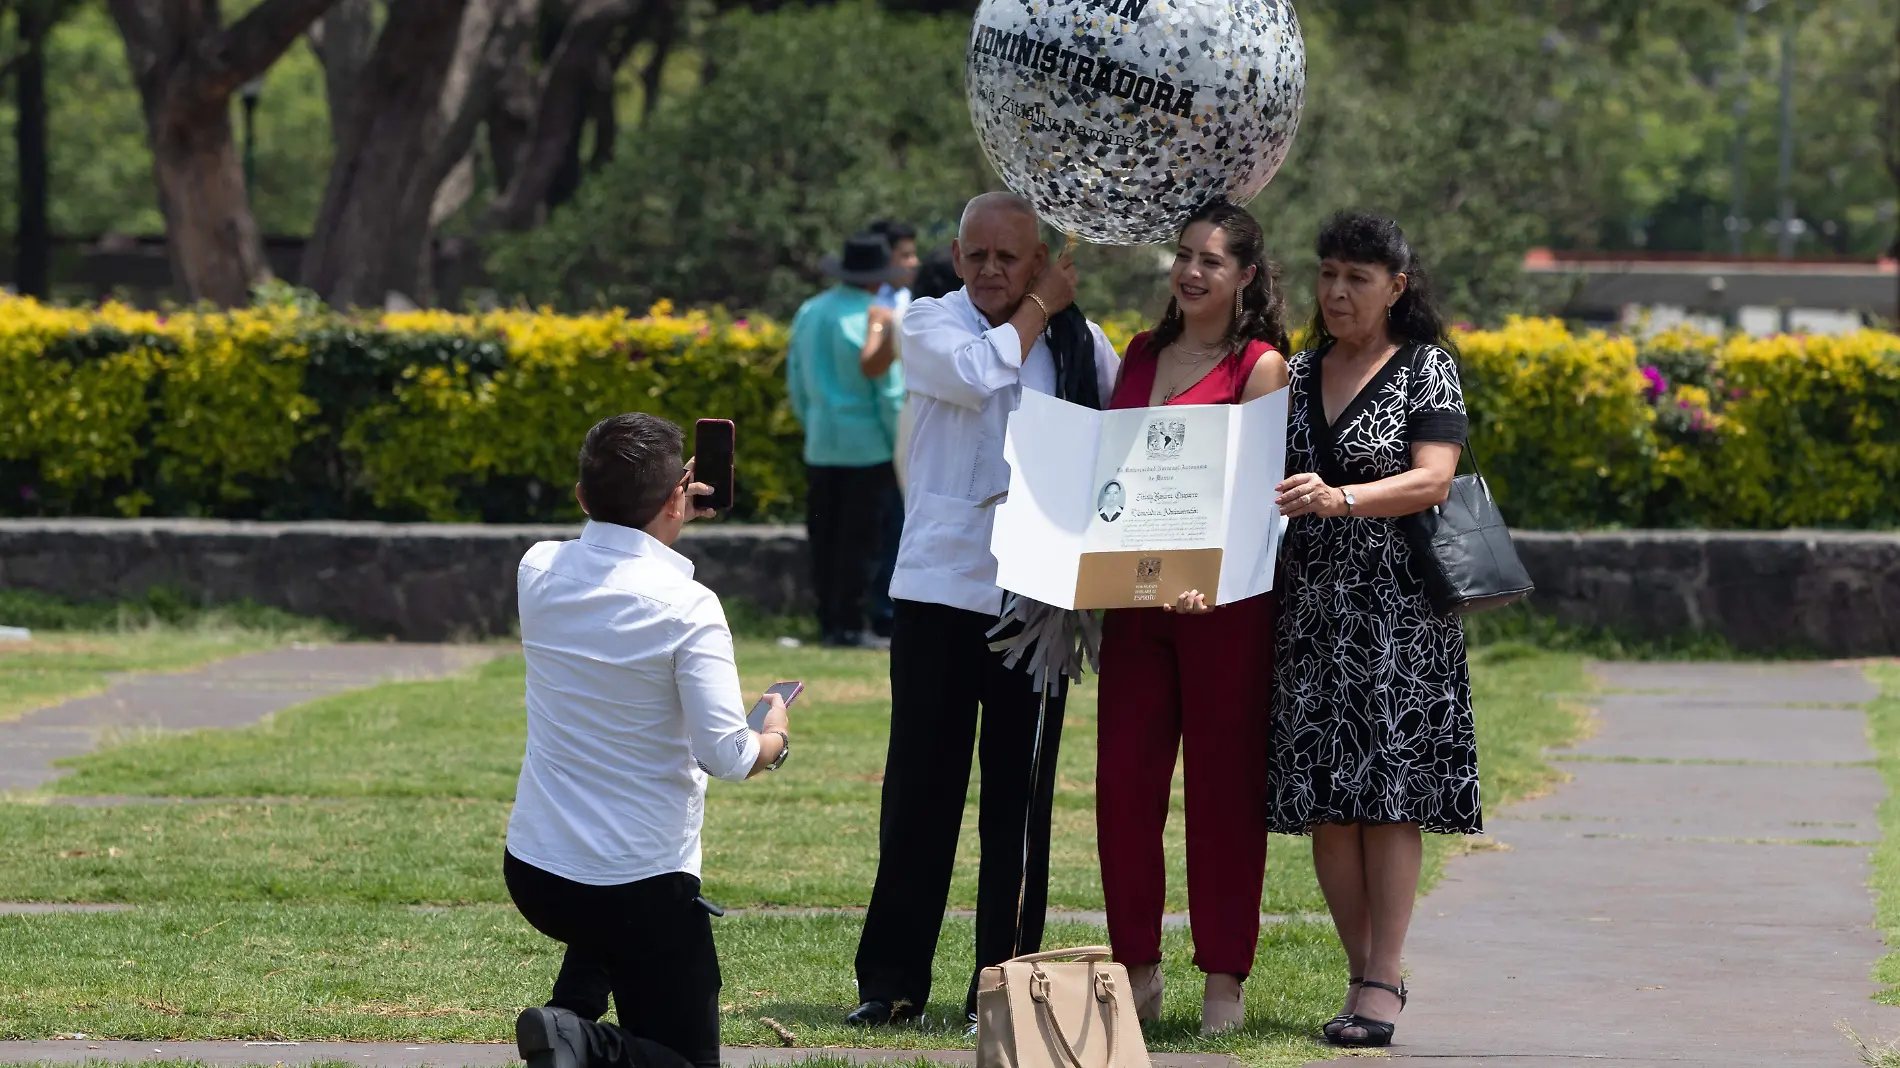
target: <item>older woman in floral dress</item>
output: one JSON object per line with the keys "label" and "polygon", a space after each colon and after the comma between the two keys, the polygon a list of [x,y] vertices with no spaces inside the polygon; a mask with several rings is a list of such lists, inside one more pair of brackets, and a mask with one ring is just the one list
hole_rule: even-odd
{"label": "older woman in floral dress", "polygon": [[1353,976],[1344,1010],[1325,1027],[1326,1038],[1344,1047],[1389,1045],[1405,998],[1400,957],[1417,890],[1424,831],[1458,834],[1482,831],[1474,726],[1465,646],[1458,617],[1433,608],[1398,520],[1446,500],[1467,429],[1458,369],[1441,317],[1430,300],[1416,255],[1395,222],[1376,216],[1350,213],[1331,220],[1318,237],[1317,309],[1309,348],[1291,358],[1287,478],[1277,489],[1289,526],[1283,552],[1274,722],[1273,827],[1283,833],[1313,835],[1313,861]]}

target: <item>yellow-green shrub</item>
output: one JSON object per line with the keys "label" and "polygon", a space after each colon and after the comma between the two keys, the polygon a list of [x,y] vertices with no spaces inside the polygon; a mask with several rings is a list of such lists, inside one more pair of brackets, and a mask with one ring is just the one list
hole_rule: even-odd
{"label": "yellow-green shrub", "polygon": [[96,313],[46,307],[30,301],[0,298],[0,459],[16,469],[31,468],[36,474],[4,489],[7,504],[34,510],[44,490],[57,496],[130,478],[143,449],[138,438],[149,422],[148,390],[162,359],[152,335],[158,319],[113,306]]}
{"label": "yellow-green shrub", "polygon": [[[76,311],[0,297],[0,479],[0,511],[513,521],[573,518],[574,453],[585,430],[605,414],[642,409],[686,425],[701,417],[731,418],[739,425],[739,517],[792,518],[803,506],[802,434],[784,401],[782,325],[658,307],[641,317],[614,310],[576,317],[514,310],[472,316],[425,311],[358,320],[293,306],[163,317],[118,306]],[[1475,451],[1517,526],[1691,525],[1757,527],[1796,525],[1893,526],[1900,517],[1900,335],[1867,332],[1842,338],[1722,339],[1680,330],[1643,341],[1567,330],[1557,321],[1525,319],[1458,335]],[[1141,324],[1125,315],[1106,322],[1118,345]]]}
{"label": "yellow-green shrub", "polygon": [[[172,491],[208,505],[248,500],[254,494],[249,483],[283,472],[297,446],[316,432],[309,419],[319,411],[316,402],[303,394],[306,347],[300,342],[298,317],[286,308],[175,316],[159,327],[159,333],[176,345],[176,353],[165,358],[151,443],[159,458],[155,477]],[[150,503],[149,493],[140,490],[142,503]]]}
{"label": "yellow-green shrub", "polygon": [[1864,331],[1843,337],[1730,339],[1717,351],[1716,366],[1728,391],[1708,476],[1693,487],[1702,510],[1713,523],[1748,527],[1893,525],[1900,520],[1900,335]]}
{"label": "yellow-green shrub", "polygon": [[801,434],[785,402],[783,379],[784,332],[777,324],[726,321],[698,311],[675,316],[663,305],[641,319],[613,311],[573,317],[510,311],[469,318],[434,312],[384,318],[384,327],[397,331],[494,333],[505,341],[508,365],[488,375],[458,366],[409,369],[391,396],[350,423],[345,446],[359,457],[377,505],[416,508],[432,519],[474,518],[458,503],[467,484],[498,476],[537,478],[566,502],[581,437],[600,418],[632,409],[660,415],[688,428],[698,418],[731,418],[739,425],[738,484],[749,513],[784,515],[802,506]]}
{"label": "yellow-green shrub", "polygon": [[1632,340],[1595,333],[1575,336],[1554,320],[1517,319],[1499,330],[1466,332],[1459,336],[1463,381],[1471,424],[1471,446],[1514,524],[1541,527],[1599,523],[1639,513],[1643,499],[1654,484],[1654,412],[1644,397],[1644,379]]}

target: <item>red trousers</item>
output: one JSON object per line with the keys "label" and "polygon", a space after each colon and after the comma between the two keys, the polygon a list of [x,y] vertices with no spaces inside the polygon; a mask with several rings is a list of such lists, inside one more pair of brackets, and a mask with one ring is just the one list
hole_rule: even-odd
{"label": "red trousers", "polygon": [[1184,750],[1188,895],[1196,966],[1205,973],[1250,974],[1257,942],[1267,843],[1275,598],[1269,593],[1198,615],[1181,615],[1157,609],[1110,610],[1105,623],[1100,683],[1097,780],[1097,829],[1108,925],[1116,959],[1128,965],[1160,961],[1165,889],[1163,841],[1177,751]]}

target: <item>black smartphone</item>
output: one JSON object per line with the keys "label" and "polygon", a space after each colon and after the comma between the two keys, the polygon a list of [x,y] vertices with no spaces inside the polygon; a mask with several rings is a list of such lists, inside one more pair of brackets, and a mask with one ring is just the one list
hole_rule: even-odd
{"label": "black smartphone", "polygon": [[[802,691],[803,683],[796,681],[778,682],[767,689],[767,695],[776,694],[782,698],[787,706],[791,705]],[[769,702],[762,698],[748,714],[748,724],[754,732],[762,731],[765,717],[770,707]]]}
{"label": "black smartphone", "polygon": [[722,510],[731,508],[734,501],[736,429],[733,421],[725,419],[699,419],[695,425],[694,443],[695,481],[712,487],[712,494],[695,496],[695,507]]}

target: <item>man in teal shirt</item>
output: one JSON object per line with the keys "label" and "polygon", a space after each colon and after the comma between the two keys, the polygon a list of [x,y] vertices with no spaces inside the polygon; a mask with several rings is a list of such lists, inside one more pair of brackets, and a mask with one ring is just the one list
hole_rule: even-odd
{"label": "man in teal shirt", "polygon": [[786,365],[789,396],[794,413],[805,429],[808,546],[822,638],[826,645],[878,644],[864,637],[865,590],[878,563],[879,539],[896,482],[892,460],[898,419],[905,397],[901,367],[896,364],[890,308],[874,304],[879,287],[899,276],[887,239],[875,233],[850,237],[841,256],[827,258],[824,270],[838,282],[805,303],[794,318]]}

